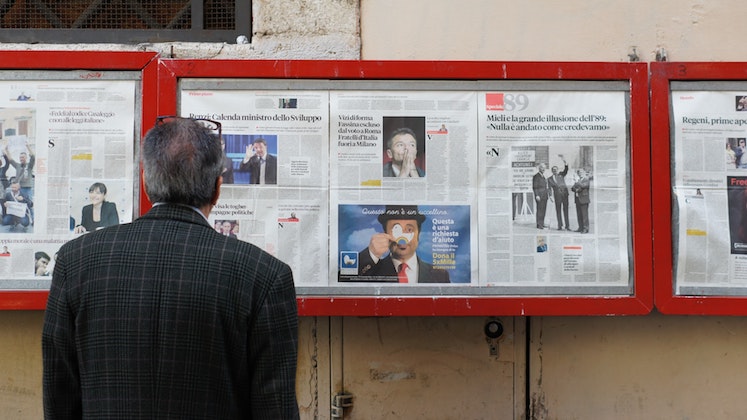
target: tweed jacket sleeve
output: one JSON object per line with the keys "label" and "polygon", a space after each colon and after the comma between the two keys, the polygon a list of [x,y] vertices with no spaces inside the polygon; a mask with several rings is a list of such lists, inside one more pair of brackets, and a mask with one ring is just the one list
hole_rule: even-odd
{"label": "tweed jacket sleeve", "polygon": [[74,334],[75,329],[73,314],[70,312],[65,294],[66,274],[65,261],[57,260],[55,264],[54,277],[50,290],[45,315],[45,322],[43,332],[43,350],[45,366],[43,375],[44,393],[45,419],[82,419],[81,390],[79,371]]}

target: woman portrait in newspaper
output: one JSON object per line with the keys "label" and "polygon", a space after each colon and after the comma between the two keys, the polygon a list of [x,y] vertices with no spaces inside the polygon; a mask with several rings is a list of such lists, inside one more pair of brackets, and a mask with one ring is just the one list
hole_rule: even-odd
{"label": "woman portrait in newspaper", "polygon": [[89,198],[90,204],[83,206],[81,214],[81,222],[74,229],[74,233],[82,233],[94,231],[102,228],[119,224],[119,215],[115,203],[106,201],[107,188],[106,185],[100,182],[96,182],[89,187]]}

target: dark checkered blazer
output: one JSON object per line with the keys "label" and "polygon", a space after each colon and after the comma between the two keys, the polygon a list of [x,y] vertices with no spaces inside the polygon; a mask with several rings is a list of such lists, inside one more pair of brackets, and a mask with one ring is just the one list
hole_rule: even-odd
{"label": "dark checkered blazer", "polygon": [[220,235],[194,209],[176,205],[159,205],[131,224],[118,225],[84,235],[65,244],[57,255],[43,328],[43,394],[45,419],[91,418],[100,419],[293,419],[299,418],[295,392],[298,318],[292,274],[289,266],[253,245]]}

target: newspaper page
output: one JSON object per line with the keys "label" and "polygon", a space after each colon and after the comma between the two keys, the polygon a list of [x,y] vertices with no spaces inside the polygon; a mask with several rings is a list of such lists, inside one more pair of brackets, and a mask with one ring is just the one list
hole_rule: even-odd
{"label": "newspaper page", "polygon": [[289,264],[293,271],[296,286],[327,286],[328,230],[328,93],[323,91],[253,90],[208,90],[186,89],[180,92],[180,116],[211,119],[221,123],[225,166],[220,199],[209,217],[217,231],[254,244]]}
{"label": "newspaper page", "polygon": [[135,125],[135,106],[136,82],[132,80],[79,80],[45,81],[16,81],[0,83],[0,169],[2,220],[0,228],[0,288],[5,289],[48,289],[54,267],[54,257],[60,246],[72,238],[108,226],[132,221],[135,178],[134,146],[137,139]]}
{"label": "newspaper page", "polygon": [[477,195],[477,98],[474,92],[450,91],[404,91],[335,91],[330,93],[330,249],[330,276],[332,285],[351,287],[378,287],[390,285],[401,293],[408,286],[429,286],[474,285],[477,281]]}
{"label": "newspaper page", "polygon": [[747,153],[747,94],[742,91],[695,91],[679,90],[671,92],[673,123],[673,191],[674,195],[673,214],[677,223],[673,223],[676,293],[690,295],[747,295]]}
{"label": "newspaper page", "polygon": [[515,292],[538,293],[554,290],[587,294],[596,290],[618,290],[631,293],[629,258],[628,185],[626,91],[497,91],[479,93],[480,204],[480,279],[486,286],[506,286]]}

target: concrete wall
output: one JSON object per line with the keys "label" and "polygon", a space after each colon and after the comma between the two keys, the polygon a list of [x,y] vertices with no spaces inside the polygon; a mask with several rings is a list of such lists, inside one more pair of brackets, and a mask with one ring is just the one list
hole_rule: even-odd
{"label": "concrete wall", "polygon": [[734,0],[668,0],[649,2],[639,0],[620,2],[601,0],[556,2],[551,0],[500,2],[492,0],[463,0],[458,2],[446,0],[361,0],[362,59],[569,61],[629,61],[628,54],[636,54],[641,61],[654,61],[657,52],[663,49],[668,53],[669,61],[744,61],[747,46],[734,41],[734,34],[739,32],[746,13]]}
{"label": "concrete wall", "polygon": [[[747,407],[742,391],[746,385],[747,319],[739,317],[676,317],[653,314],[641,317],[558,317],[502,318],[508,332],[499,345],[499,355],[491,356],[481,330],[484,318],[308,318],[302,319],[298,390],[304,419],[328,418],[331,396],[343,388],[355,395],[355,407],[346,411],[346,418],[539,419],[620,419],[643,418],[669,419],[742,418]],[[657,54],[666,54],[670,61],[739,61],[747,57],[747,44],[734,39],[745,16],[744,5],[734,0],[709,1],[669,0],[656,2],[558,1],[499,2],[492,0],[320,0],[254,0],[255,32],[252,44],[75,45],[66,49],[148,50],[178,57],[211,58],[263,58],[576,61],[654,61]],[[41,419],[41,363],[40,336],[43,313],[34,311],[0,311],[0,418]],[[2,49],[56,49],[60,46],[3,44]]]}

